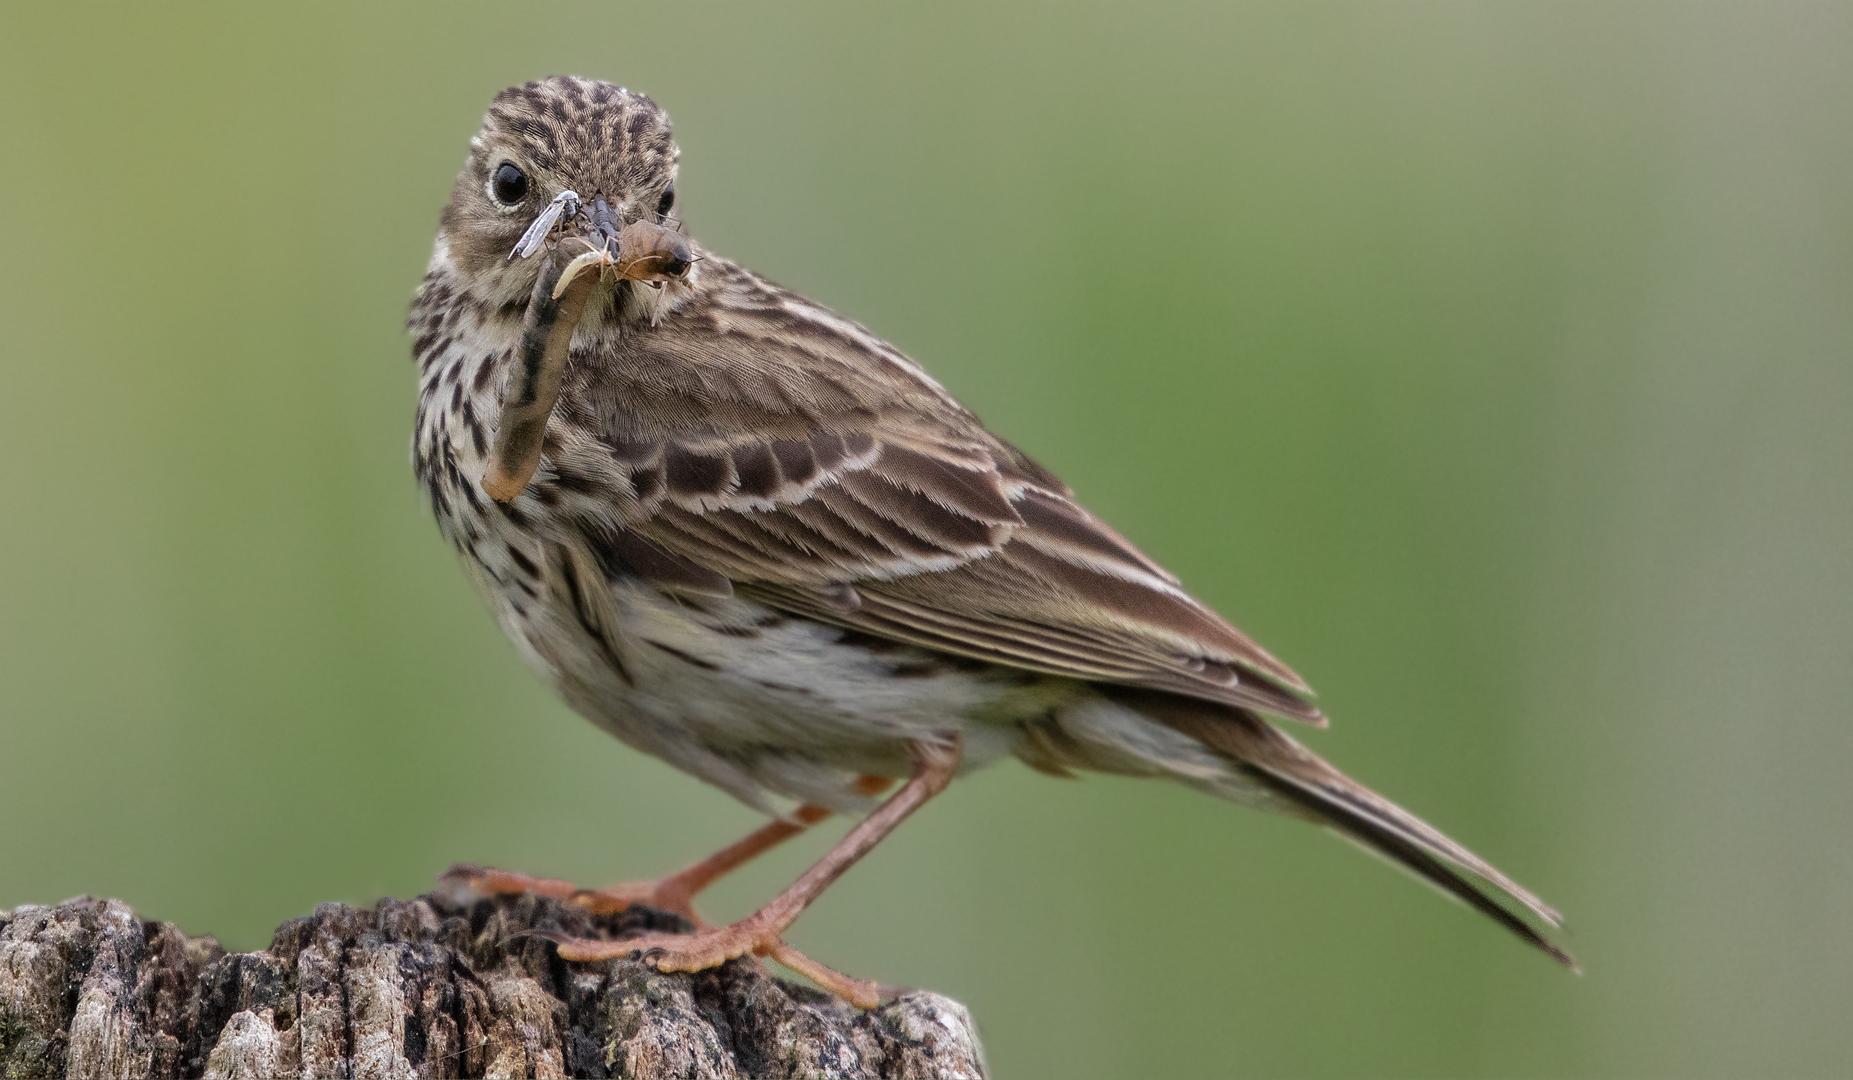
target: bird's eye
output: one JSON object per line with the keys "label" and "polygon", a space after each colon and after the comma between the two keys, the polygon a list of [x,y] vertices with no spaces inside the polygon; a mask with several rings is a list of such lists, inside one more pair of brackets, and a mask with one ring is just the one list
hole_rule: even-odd
{"label": "bird's eye", "polygon": [[673,181],[663,192],[657,205],[656,212],[659,217],[668,215],[674,206],[676,195]]}
{"label": "bird's eye", "polygon": [[517,166],[510,162],[504,162],[498,167],[493,175],[491,186],[494,197],[499,201],[507,205],[514,205],[521,202],[529,191],[529,180],[526,174]]}

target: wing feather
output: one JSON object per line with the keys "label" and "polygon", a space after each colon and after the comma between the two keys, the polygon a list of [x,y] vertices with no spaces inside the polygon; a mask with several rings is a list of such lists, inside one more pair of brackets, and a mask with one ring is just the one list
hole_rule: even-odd
{"label": "wing feather", "polygon": [[[1028,480],[1005,459],[978,470],[967,444],[939,457],[915,433],[906,446],[824,435],[807,440],[770,440],[720,447],[667,440],[649,451],[630,440],[611,455],[647,471],[661,462],[668,481],[609,546],[626,568],[669,587],[713,594],[717,579],[771,604],[822,620],[932,648],[1065,676],[1159,689],[1318,723],[1321,714],[1294,691],[1303,687],[1295,674],[1182,590],[1160,566],[1065,495]],[[861,604],[845,605],[842,586],[852,587]]]}
{"label": "wing feather", "polygon": [[724,275],[719,301],[676,312],[676,333],[638,335],[610,362],[572,365],[560,415],[575,433],[556,444],[597,458],[579,473],[614,476],[615,489],[586,531],[609,538],[601,558],[670,588],[714,594],[726,587],[813,618],[954,653],[1071,677],[1151,688],[1320,723],[1298,675],[1180,588],[1176,578],[1077,503],[1066,486],[1020,451],[993,436],[911,363],[862,329],[718,261],[703,271]]}

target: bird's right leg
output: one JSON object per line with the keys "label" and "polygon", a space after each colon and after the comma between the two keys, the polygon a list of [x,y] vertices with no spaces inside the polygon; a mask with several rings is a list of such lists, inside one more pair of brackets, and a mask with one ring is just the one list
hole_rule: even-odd
{"label": "bird's right leg", "polygon": [[614,941],[583,939],[557,933],[541,934],[555,942],[562,960],[594,962],[630,955],[658,971],[699,972],[742,956],[769,956],[816,981],[825,989],[863,1010],[878,1007],[884,992],[878,984],[842,974],[803,955],[782,939],[782,934],[815,899],[918,808],[943,791],[958,772],[962,743],[956,732],[943,742],[916,742],[909,745],[914,758],[913,774],[901,788],[847,833],[815,865],[755,913],[724,928],[702,927],[691,933],[650,932]]}
{"label": "bird's right leg", "polygon": [[[725,874],[831,816],[833,811],[820,805],[806,804],[796,809],[789,820],[772,821],[722,850],[673,874],[659,879],[626,883],[595,890],[584,889],[562,879],[537,878],[527,874],[461,864],[454,866],[443,876],[445,880],[461,882],[486,895],[515,895],[531,893],[568,900],[597,914],[615,913],[636,904],[680,915],[699,927],[708,926],[692,908],[693,897]],[[868,797],[880,794],[893,784],[892,778],[863,775],[850,786],[855,794]]]}

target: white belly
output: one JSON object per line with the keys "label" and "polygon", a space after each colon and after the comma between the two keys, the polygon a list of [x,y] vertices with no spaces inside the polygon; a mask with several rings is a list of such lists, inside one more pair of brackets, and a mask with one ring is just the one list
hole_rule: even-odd
{"label": "white belly", "polygon": [[762,809],[772,810],[767,794],[853,811],[868,805],[847,788],[856,773],[905,777],[911,767],[906,743],[960,733],[965,769],[977,768],[1015,750],[1022,724],[1086,693],[1080,683],[1005,668],[956,662],[907,645],[871,649],[845,640],[842,630],[799,618],[787,618],[763,605],[741,598],[682,601],[645,584],[626,580],[611,584],[618,629],[609,648],[569,611],[529,600],[484,580],[500,620],[529,663],[581,714],[630,745],[666,760]]}

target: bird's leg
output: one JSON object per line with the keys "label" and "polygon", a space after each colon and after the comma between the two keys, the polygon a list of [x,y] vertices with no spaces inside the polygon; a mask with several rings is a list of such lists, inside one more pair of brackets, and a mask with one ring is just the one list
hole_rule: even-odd
{"label": "bird's leg", "polygon": [[619,941],[556,938],[561,958],[576,961],[595,961],[636,954],[659,971],[700,971],[744,955],[771,956],[861,1008],[872,1008],[879,1002],[876,984],[844,976],[802,955],[779,938],[811,902],[921,805],[945,789],[955,774],[961,757],[957,736],[946,744],[913,743],[914,768],[910,779],[891,797],[847,833],[820,861],[755,914],[723,928],[702,928],[691,934],[651,933]]}
{"label": "bird's leg", "polygon": [[594,890],[578,890],[570,897],[573,902],[597,914],[617,912],[638,904],[681,915],[699,927],[707,925],[692,909],[693,896],[735,868],[831,816],[832,811],[819,805],[807,804],[793,812],[794,821],[774,820],[716,853],[675,873],[653,881],[632,882]]}
{"label": "bird's leg", "polygon": [[[701,928],[707,925],[692,908],[692,898],[723,875],[832,815],[830,808],[808,803],[791,813],[794,820],[773,821],[720,851],[669,876],[654,880],[626,883],[596,890],[583,889],[566,880],[534,877],[523,873],[460,865],[447,872],[446,878],[463,882],[488,896],[530,893],[566,899],[597,914],[616,913],[636,904],[678,914]],[[890,778],[863,774],[850,787],[854,793],[867,797],[880,794],[894,783]]]}
{"label": "bird's leg", "polygon": [[531,893],[566,900],[597,914],[610,914],[640,905],[679,915],[699,927],[708,925],[691,907],[694,895],[728,872],[832,815],[831,809],[809,803],[792,812],[793,821],[775,820],[709,857],[663,878],[618,884],[599,889],[587,889],[562,879],[539,878],[524,873],[464,865],[452,866],[445,879],[461,881],[485,895],[516,895]]}

